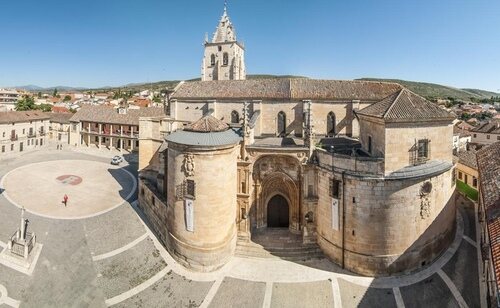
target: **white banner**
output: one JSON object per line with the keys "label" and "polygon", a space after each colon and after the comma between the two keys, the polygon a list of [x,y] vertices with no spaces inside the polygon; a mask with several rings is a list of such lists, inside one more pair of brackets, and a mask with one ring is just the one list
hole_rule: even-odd
{"label": "white banner", "polygon": [[186,199],[185,202],[185,214],[186,230],[190,232],[194,232],[194,201],[192,200]]}
{"label": "white banner", "polygon": [[339,200],[337,199],[332,198],[332,204],[331,208],[332,212],[332,228],[337,231],[339,230]]}

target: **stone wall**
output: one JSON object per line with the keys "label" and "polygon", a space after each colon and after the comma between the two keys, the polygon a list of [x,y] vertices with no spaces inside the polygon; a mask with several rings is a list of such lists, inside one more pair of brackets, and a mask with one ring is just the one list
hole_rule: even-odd
{"label": "stone wall", "polygon": [[[384,157],[385,153],[386,137],[385,125],[382,120],[377,120],[367,117],[363,117],[359,123],[360,129],[360,141],[364,150],[368,152],[369,148],[369,137],[371,137],[372,143],[372,150],[371,155],[375,157]],[[405,156],[408,158],[408,155]]]}
{"label": "stone wall", "polygon": [[[260,111],[260,116],[256,124],[255,131],[255,135],[258,137],[262,135],[273,136],[277,135],[277,115],[281,110],[286,114],[287,130],[287,134],[293,136],[301,136],[303,132],[303,123],[304,101],[277,100],[255,101],[250,100],[249,109],[251,117],[253,112]],[[313,124],[315,128],[315,132],[319,137],[327,134],[327,117],[330,112],[334,112],[336,119],[336,133],[342,135],[347,135],[358,136],[359,131],[357,121],[354,117],[353,108],[359,104],[346,101],[313,101],[312,105],[313,119]],[[180,100],[172,103],[171,112],[173,117],[178,120],[192,122],[197,120],[211,111],[213,115],[227,123],[231,122],[231,111],[238,111],[241,120],[243,116],[243,103],[248,100],[242,99],[240,100],[226,100],[184,101]]]}
{"label": "stone wall", "polygon": [[[343,244],[345,251],[344,260],[345,268],[364,275],[383,276],[401,272],[411,271],[430,263],[448,247],[454,237],[455,225],[454,185],[452,185],[452,169],[431,178],[392,180],[346,176],[336,173],[335,178],[341,182],[342,191],[339,197],[339,230],[332,229],[332,199],[329,195],[331,172],[320,168],[319,173],[319,198],[317,212],[317,220],[318,242],[326,254],[337,263],[342,264],[342,250]],[[423,183],[432,182],[432,191],[427,195],[422,195]],[[345,208],[345,227],[343,223],[342,208]],[[342,240],[344,235],[344,245]]]}
{"label": "stone wall", "polygon": [[385,173],[387,174],[410,165],[409,151],[419,139],[427,139],[431,142],[429,144],[430,154],[429,160],[452,161],[452,147],[453,125],[450,123],[435,123],[395,124],[386,124],[385,139]]}
{"label": "stone wall", "polygon": [[154,182],[151,182],[145,179],[139,178],[139,201],[138,206],[142,211],[146,218],[149,225],[162,243],[166,246],[168,237],[168,231],[166,223],[168,212],[165,198],[159,193],[154,184]]}
{"label": "stone wall", "polygon": [[[204,150],[186,147],[170,143],[168,151],[168,163],[167,196],[168,204],[167,227],[170,231],[169,238],[169,248],[176,259],[187,267],[202,271],[211,271],[223,265],[233,255],[236,243],[237,185],[237,156],[239,152],[238,146],[221,149]],[[183,187],[187,179],[195,182],[194,211],[194,231],[188,231],[186,223],[185,202],[186,196],[183,196]],[[194,166],[194,172],[190,174],[186,169],[186,163],[187,159],[192,159]]]}

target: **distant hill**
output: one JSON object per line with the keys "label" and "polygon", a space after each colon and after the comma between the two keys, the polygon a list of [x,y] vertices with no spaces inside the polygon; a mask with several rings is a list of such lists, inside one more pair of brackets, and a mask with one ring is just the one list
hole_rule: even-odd
{"label": "distant hill", "polygon": [[421,82],[410,81],[395,79],[362,78],[360,80],[390,82],[398,83],[412,91],[428,99],[433,100],[440,98],[442,99],[453,98],[457,100],[470,101],[471,98],[478,99],[488,99],[494,96],[500,96],[500,93],[491,92],[477,89],[461,89],[437,84]]}
{"label": "distant hill", "polygon": [[8,88],[13,88],[18,90],[22,90],[34,92],[50,92],[56,89],[59,91],[80,91],[85,90],[85,88],[79,87],[60,86],[48,87],[42,87],[35,85],[26,85],[24,86],[18,86],[10,87]]}
{"label": "distant hill", "polygon": [[[154,91],[163,89],[168,88],[174,88],[180,81],[161,81],[150,83],[133,83],[129,84],[119,87],[110,87],[91,89],[87,89],[87,91],[92,91],[96,92],[101,91],[118,91],[116,90],[125,91],[131,91],[136,92],[140,90],[146,90],[144,89],[154,90]],[[306,77],[290,75],[247,75],[247,79],[261,79],[284,78],[308,78]],[[195,78],[186,81],[200,81],[202,78]]]}
{"label": "distant hill", "polygon": [[[398,83],[418,94],[430,100],[435,100],[439,98],[444,99],[452,98],[456,100],[470,101],[472,99],[476,100],[485,99],[489,99],[493,96],[500,97],[500,93],[476,89],[465,88],[461,89],[448,86],[430,83],[410,81],[395,79],[365,78],[359,79],[360,80],[388,82],[393,82]],[[19,89],[23,89],[34,92],[42,91],[50,93],[56,88],[60,91],[91,91],[95,92],[120,91],[127,91],[138,92],[145,89],[156,91],[167,88],[174,88],[180,81],[175,80],[171,81],[162,81],[147,83],[132,83],[117,87],[104,87],[89,89],[91,88],[73,87],[61,86],[45,88],[33,85],[13,87]],[[261,79],[284,78],[308,78],[303,76],[287,75],[254,74],[256,75],[247,75],[247,79]],[[201,78],[196,78],[187,81],[199,81]]]}

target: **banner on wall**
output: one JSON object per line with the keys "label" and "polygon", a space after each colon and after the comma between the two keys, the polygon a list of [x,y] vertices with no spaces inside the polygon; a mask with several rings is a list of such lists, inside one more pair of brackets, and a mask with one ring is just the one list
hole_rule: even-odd
{"label": "banner on wall", "polygon": [[194,232],[194,201],[189,199],[186,199],[185,202],[185,214],[186,230],[189,232]]}
{"label": "banner on wall", "polygon": [[337,231],[339,230],[339,200],[334,198],[332,198],[332,203],[331,207],[332,211],[332,228]]}

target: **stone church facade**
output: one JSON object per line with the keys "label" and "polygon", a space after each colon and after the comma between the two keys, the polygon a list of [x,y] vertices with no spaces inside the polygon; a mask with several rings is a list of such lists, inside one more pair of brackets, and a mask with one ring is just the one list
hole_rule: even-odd
{"label": "stone church facade", "polygon": [[[165,116],[140,119],[139,205],[158,237],[176,259],[187,267],[199,271],[212,271],[222,266],[233,256],[238,242],[252,241],[252,234],[272,228],[281,228],[300,235],[304,244],[316,243],[329,259],[347,269],[364,275],[383,276],[415,270],[430,263],[448,247],[454,237],[456,225],[452,149],[452,115],[396,83],[299,79],[273,79],[245,80],[245,74],[224,73],[225,79],[207,79],[204,70],[201,82],[182,82],[174,91],[165,109]],[[217,40],[218,34],[230,22],[225,10],[213,42],[205,46],[204,68],[213,47],[226,46],[227,42]],[[231,46],[239,46],[230,35]]]}

